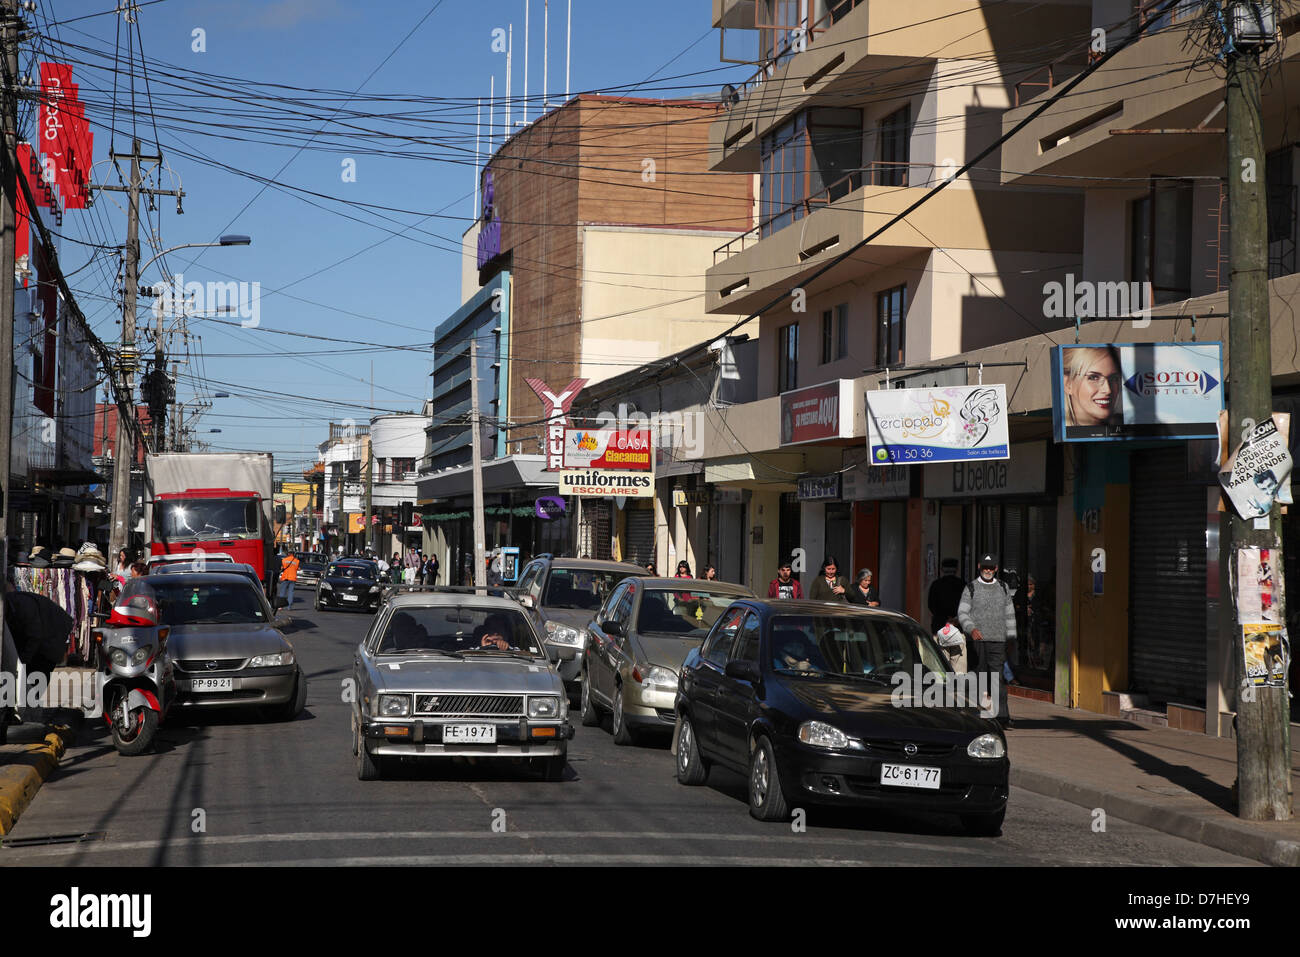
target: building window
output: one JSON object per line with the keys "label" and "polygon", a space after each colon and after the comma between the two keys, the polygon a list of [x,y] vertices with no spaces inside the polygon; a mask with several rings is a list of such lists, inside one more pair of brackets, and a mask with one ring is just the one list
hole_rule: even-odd
{"label": "building window", "polygon": [[760,166],[760,235],[765,237],[799,220],[814,208],[837,200],[861,186],[862,125],[861,110],[817,108],[802,112],[762,139]]}
{"label": "building window", "polygon": [[833,309],[823,310],[822,315],[822,341],[821,362],[824,364],[844,358],[847,354],[847,304],[840,304]]}
{"label": "building window", "polygon": [[799,323],[792,323],[780,328],[779,341],[777,391],[781,393],[797,388],[797,369],[799,334]]}
{"label": "building window", "polygon": [[1153,305],[1183,300],[1191,295],[1192,208],[1193,186],[1191,181],[1174,179],[1154,179],[1148,195],[1132,202],[1130,209],[1130,272],[1132,282],[1151,282]]}
{"label": "building window", "polygon": [[895,187],[907,186],[909,181],[910,143],[910,105],[901,108],[882,119],[877,127],[877,161],[873,166],[872,185]]}
{"label": "building window", "polygon": [[883,367],[897,367],[905,362],[905,332],[906,284],[880,292],[877,297],[878,327],[878,366]]}
{"label": "building window", "polygon": [[415,470],[415,458],[394,458],[390,460],[391,462],[391,470],[392,472],[391,481],[398,482],[402,481],[407,473]]}
{"label": "building window", "polygon": [[1296,241],[1297,194],[1294,182],[1293,157],[1294,148],[1289,146],[1266,155],[1267,221],[1269,256],[1269,279],[1297,273]]}

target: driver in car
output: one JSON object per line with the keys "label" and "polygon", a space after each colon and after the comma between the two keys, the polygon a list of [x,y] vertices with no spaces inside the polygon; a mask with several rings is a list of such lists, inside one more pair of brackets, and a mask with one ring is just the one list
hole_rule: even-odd
{"label": "driver in car", "polygon": [[506,636],[510,631],[509,625],[501,615],[495,614],[488,617],[483,625],[475,630],[475,636],[480,639],[480,647],[491,647],[503,651],[512,650],[513,646],[509,641]]}
{"label": "driver in car", "polygon": [[806,636],[801,633],[797,633],[789,637],[781,646],[778,655],[778,666],[791,670],[805,671],[818,670],[821,656]]}

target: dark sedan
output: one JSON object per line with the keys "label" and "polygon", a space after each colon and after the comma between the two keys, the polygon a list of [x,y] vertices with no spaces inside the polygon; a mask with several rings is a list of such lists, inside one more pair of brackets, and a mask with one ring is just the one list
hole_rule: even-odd
{"label": "dark sedan", "polygon": [[315,603],[315,610],[361,609],[373,612],[379,607],[381,596],[381,579],[376,562],[360,559],[342,559],[330,563],[320,578]]}
{"label": "dark sedan", "polygon": [[823,804],[956,813],[972,834],[1000,834],[1008,793],[1009,764],[1004,736],[995,721],[979,717],[973,690],[951,672],[933,638],[911,619],[898,613],[821,602],[748,600],[735,602],[718,620],[700,648],[691,652],[683,666],[676,702],[679,724],[676,765],[678,781],[689,786],[703,783],[713,762],[747,775],[750,814],[763,820],[785,819],[793,805]]}

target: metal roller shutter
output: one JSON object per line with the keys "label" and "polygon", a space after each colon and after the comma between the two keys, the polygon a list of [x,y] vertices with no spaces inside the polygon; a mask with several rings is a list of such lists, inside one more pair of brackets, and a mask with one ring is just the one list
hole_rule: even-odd
{"label": "metal roller shutter", "polygon": [[578,556],[584,555],[593,559],[608,560],[611,556],[611,504],[608,500],[587,498],[582,504],[582,514],[578,539]]}
{"label": "metal roller shutter", "polygon": [[[625,514],[625,527],[627,550],[623,560],[643,567],[655,559],[654,524],[654,509],[628,509]],[[663,574],[671,574],[669,570],[664,570]]]}
{"label": "metal roller shutter", "polygon": [[1203,706],[1205,698],[1207,611],[1206,491],[1203,485],[1188,483],[1187,454],[1183,442],[1168,449],[1137,452],[1131,456],[1130,625],[1130,691],[1147,694],[1153,702],[1172,702]]}

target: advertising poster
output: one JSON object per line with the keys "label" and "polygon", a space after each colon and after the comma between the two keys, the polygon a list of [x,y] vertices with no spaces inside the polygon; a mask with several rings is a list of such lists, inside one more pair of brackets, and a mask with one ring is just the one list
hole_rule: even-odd
{"label": "advertising poster", "polygon": [[1277,624],[1242,625],[1245,664],[1247,680],[1254,686],[1284,686],[1285,680],[1284,628]]}
{"label": "advertising poster", "polygon": [[1211,438],[1216,435],[1218,415],[1223,406],[1221,343],[1144,343],[1136,344],[1086,344],[1058,346],[1051,350],[1054,432],[1058,442]]}
{"label": "advertising poster", "polygon": [[1275,601],[1275,581],[1273,565],[1274,552],[1270,548],[1244,547],[1237,550],[1236,584],[1238,616],[1242,625],[1277,625]]}
{"label": "advertising poster", "polygon": [[782,446],[850,437],[852,424],[851,403],[853,380],[840,379],[782,393],[780,397],[780,441]]}
{"label": "advertising poster", "polygon": [[650,430],[584,429],[566,429],[565,434],[563,465],[565,469],[589,469],[594,468],[636,471],[652,471],[654,462]]}
{"label": "advertising poster", "polygon": [[977,459],[1008,459],[1010,455],[1005,386],[999,384],[988,386],[956,386],[872,391],[866,393],[866,407],[869,459],[873,466],[962,461]]}
{"label": "advertising poster", "polygon": [[1229,457],[1219,475],[1219,480],[1232,506],[1243,519],[1260,517],[1268,514],[1283,485],[1289,478],[1293,464],[1285,436],[1271,417],[1254,428],[1247,438]]}

